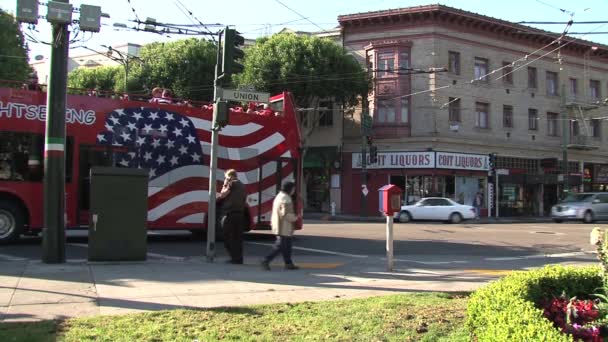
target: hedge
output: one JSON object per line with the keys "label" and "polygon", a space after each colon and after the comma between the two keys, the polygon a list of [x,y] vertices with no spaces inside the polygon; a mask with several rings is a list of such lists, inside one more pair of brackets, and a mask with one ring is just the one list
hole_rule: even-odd
{"label": "hedge", "polygon": [[493,282],[479,289],[472,294],[467,305],[467,311],[466,326],[473,337],[478,341],[572,341],[572,337],[561,333],[558,329],[554,328],[552,323],[543,316],[543,310],[536,307],[535,303],[543,299],[556,297],[563,294],[585,298],[602,286],[601,269],[596,266],[575,267],[569,266],[552,265],[539,269],[528,271],[517,271],[499,280]]}

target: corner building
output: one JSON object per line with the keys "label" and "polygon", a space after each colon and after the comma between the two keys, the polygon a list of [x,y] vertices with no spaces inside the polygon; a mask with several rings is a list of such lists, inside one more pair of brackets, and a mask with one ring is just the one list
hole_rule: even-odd
{"label": "corner building", "polygon": [[[606,121],[608,90],[608,46],[566,37],[558,40],[559,35],[509,22],[441,5],[431,5],[339,16],[343,44],[373,76],[373,87],[361,107],[352,114],[345,116],[341,176],[342,213],[378,215],[378,188],[388,183],[396,184],[405,190],[402,202],[409,203],[426,196],[444,196],[471,205],[477,191],[483,192],[484,204],[480,214],[496,216],[496,205],[500,216],[545,216],[562,195],[568,192],[593,191],[608,191],[608,151]],[[378,151],[378,162],[367,166],[367,182],[363,181],[361,116],[366,111],[372,118],[371,138]],[[495,167],[498,172],[491,172],[488,155],[496,153]],[[569,166],[565,169],[564,145]]]}

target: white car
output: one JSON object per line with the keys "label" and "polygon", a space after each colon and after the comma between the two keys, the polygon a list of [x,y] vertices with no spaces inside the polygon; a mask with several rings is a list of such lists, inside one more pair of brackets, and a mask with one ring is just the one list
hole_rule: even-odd
{"label": "white car", "polygon": [[409,222],[415,220],[434,220],[447,221],[453,223],[458,223],[467,219],[472,219],[476,217],[475,209],[471,206],[467,205],[462,205],[448,198],[431,197],[421,199],[413,205],[402,206],[400,212],[396,213],[394,217],[397,222]]}

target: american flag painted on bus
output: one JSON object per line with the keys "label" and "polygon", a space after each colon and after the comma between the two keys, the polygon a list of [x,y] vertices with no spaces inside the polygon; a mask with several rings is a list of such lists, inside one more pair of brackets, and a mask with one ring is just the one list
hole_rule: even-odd
{"label": "american flag painted on bus", "polygon": [[[183,224],[200,224],[204,222],[209,197],[208,188],[210,137],[211,122],[207,119],[184,115],[162,108],[136,107],[117,109],[108,114],[105,123],[105,130],[96,135],[98,144],[115,146],[118,151],[114,153],[114,164],[119,167],[138,168],[145,168],[149,170],[149,203],[148,220],[151,225],[168,227]],[[268,221],[277,185],[277,158],[288,158],[292,156],[285,142],[285,137],[273,127],[241,119],[240,124],[230,125],[221,130],[219,142],[217,180],[220,188],[224,170],[231,168],[236,169],[247,190],[249,205],[257,212],[258,201],[261,195],[261,213]],[[293,163],[281,162],[283,178],[281,182],[288,179],[293,179],[294,167]],[[268,161],[260,164],[260,160]]]}

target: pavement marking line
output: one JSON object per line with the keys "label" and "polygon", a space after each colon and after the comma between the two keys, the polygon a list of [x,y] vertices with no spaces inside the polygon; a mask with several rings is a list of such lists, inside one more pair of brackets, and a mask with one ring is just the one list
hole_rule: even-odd
{"label": "pavement marking line", "polygon": [[506,270],[486,269],[468,269],[470,270],[465,270],[465,272],[480,274],[485,275],[507,275],[513,272],[515,270]]}
{"label": "pavement marking line", "polygon": [[3,261],[24,261],[29,260],[29,259],[21,257],[17,257],[10,255],[4,254],[0,254],[0,260]]}
{"label": "pavement marking line", "polygon": [[[338,252],[325,250],[316,249],[301,247],[293,246],[292,248],[296,250],[308,251],[312,252],[328,254],[333,255],[343,256],[355,258],[367,258],[370,256],[365,255],[361,255],[345,253]],[[274,245],[272,244],[255,242],[247,241],[248,244],[260,245],[263,246],[271,247]]]}
{"label": "pavement marking line", "polygon": [[183,257],[179,257],[166,255],[155,253],[148,252],[147,255],[147,256],[161,259],[166,260],[179,261],[183,261],[186,259]]}
{"label": "pavement marking line", "polygon": [[[435,265],[450,264],[454,263],[459,264],[464,264],[469,262],[467,261],[458,260],[454,261],[420,261],[416,260],[404,259],[394,258],[393,261],[406,262],[417,263],[422,264]],[[383,260],[386,260],[385,256],[384,257],[379,259]]]}
{"label": "pavement marking line", "polygon": [[491,261],[507,261],[520,260],[528,259],[551,258],[559,258],[577,256],[582,256],[590,253],[582,251],[579,252],[570,252],[550,254],[539,254],[523,256],[508,257],[484,258],[484,260]]}

